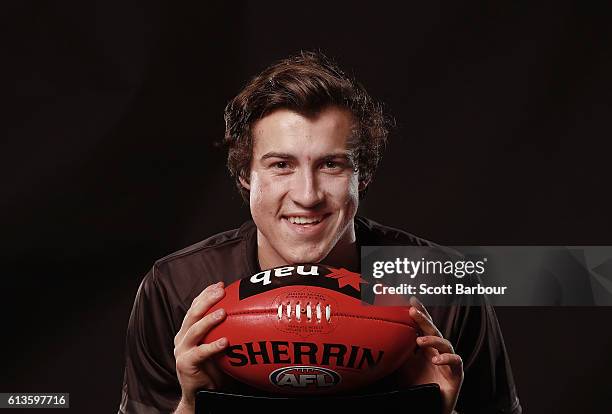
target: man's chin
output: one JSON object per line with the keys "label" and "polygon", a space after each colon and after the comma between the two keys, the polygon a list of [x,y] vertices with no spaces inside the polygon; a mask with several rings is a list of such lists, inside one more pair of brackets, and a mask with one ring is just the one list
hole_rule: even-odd
{"label": "man's chin", "polygon": [[318,263],[322,261],[327,256],[321,253],[317,253],[313,254],[313,252],[310,248],[309,250],[295,254],[291,254],[289,257],[289,261],[291,264],[306,263]]}

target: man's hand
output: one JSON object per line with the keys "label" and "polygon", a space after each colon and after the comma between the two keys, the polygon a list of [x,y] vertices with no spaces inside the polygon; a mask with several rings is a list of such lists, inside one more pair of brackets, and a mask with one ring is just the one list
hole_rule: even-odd
{"label": "man's hand", "polygon": [[453,413],[464,376],[462,358],[454,352],[452,344],[444,338],[433,322],[431,317],[420,301],[413,296],[409,302],[412,306],[409,312],[411,316],[418,325],[423,335],[417,338],[417,351],[415,356],[410,358],[406,364],[400,369],[400,384],[405,385],[415,385],[429,383],[437,383],[440,387],[443,400],[445,414]]}
{"label": "man's hand", "polygon": [[195,298],[186,314],[181,327],[174,339],[174,354],[176,361],[176,369],[182,392],[182,397],[175,413],[193,412],[195,408],[195,391],[202,388],[211,389],[218,388],[223,376],[213,363],[210,358],[224,349],[228,343],[227,338],[223,337],[211,343],[201,344],[201,340],[213,326],[221,322],[226,316],[225,310],[220,309],[211,314],[204,316],[208,310],[224,296],[223,281],[206,288]]}

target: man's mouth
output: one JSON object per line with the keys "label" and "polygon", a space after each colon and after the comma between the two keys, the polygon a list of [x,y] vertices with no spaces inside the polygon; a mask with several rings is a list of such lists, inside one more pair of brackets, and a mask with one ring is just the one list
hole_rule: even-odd
{"label": "man's mouth", "polygon": [[299,234],[313,236],[320,233],[326,226],[327,219],[332,213],[326,213],[328,214],[308,215],[291,215],[283,216],[284,221],[289,227],[291,229]]}
{"label": "man's mouth", "polygon": [[305,225],[312,224],[316,224],[322,221],[324,216],[320,215],[321,216],[311,216],[307,217],[301,216],[289,216],[285,218],[291,223],[294,224]]}

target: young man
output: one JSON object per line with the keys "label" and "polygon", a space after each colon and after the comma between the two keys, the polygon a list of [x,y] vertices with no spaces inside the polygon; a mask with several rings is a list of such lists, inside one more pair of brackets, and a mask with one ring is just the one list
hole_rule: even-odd
{"label": "young man", "polygon": [[[224,378],[211,361],[211,357],[224,350],[231,338],[222,338],[213,343],[199,344],[212,325],[224,322],[224,310],[204,316],[208,309],[223,298],[223,285],[261,270],[292,263],[323,263],[359,271],[359,245],[425,245],[429,243],[402,231],[386,227],[356,215],[358,204],[375,172],[387,137],[387,123],[380,106],[371,99],[363,88],[320,53],[302,53],[271,66],[256,77],[227,105],[225,142],[229,148],[228,166],[242,195],[249,203],[253,220],[234,230],[222,233],[157,261],[140,286],[129,322],[126,345],[127,355],[120,413],[193,412],[196,389],[225,389]],[[440,385],[446,411],[521,413],[505,348],[493,310],[487,306],[425,308],[415,300],[411,313],[424,335],[418,339],[419,368],[396,372],[398,384],[409,385],[434,382]]]}

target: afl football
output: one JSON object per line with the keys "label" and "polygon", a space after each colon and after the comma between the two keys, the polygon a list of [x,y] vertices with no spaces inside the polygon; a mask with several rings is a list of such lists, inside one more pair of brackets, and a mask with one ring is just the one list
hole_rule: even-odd
{"label": "afl football", "polygon": [[401,366],[414,351],[416,346],[417,326],[408,314],[409,306],[374,306],[361,301],[361,289],[366,282],[356,273],[321,265],[303,264],[266,270],[235,282],[226,287],[226,296],[208,312],[221,308],[226,310],[227,318],[208,332],[203,342],[208,343],[222,337],[228,337],[229,345],[216,361],[223,371],[243,383],[274,394],[325,394],[349,392],[369,385],[392,373]]}

